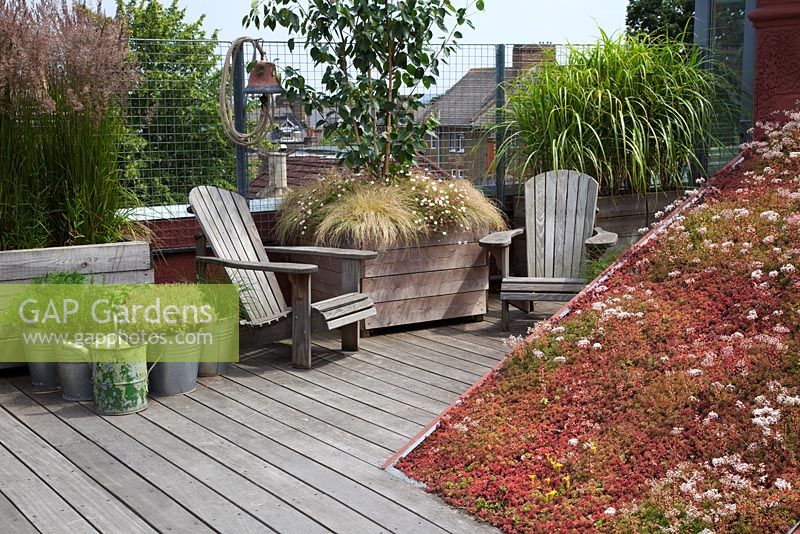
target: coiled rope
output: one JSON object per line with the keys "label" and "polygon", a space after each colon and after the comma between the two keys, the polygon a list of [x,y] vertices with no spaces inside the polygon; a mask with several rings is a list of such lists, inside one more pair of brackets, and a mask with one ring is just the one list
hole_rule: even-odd
{"label": "coiled rope", "polygon": [[220,117],[224,131],[233,142],[242,146],[254,146],[260,143],[268,133],[272,124],[271,107],[271,96],[262,94],[261,101],[261,115],[255,128],[251,133],[241,132],[236,129],[232,100],[228,94],[229,81],[232,77],[233,59],[237,52],[244,53],[243,45],[248,42],[253,44],[264,60],[264,52],[257,39],[246,37],[240,37],[234,40],[227,52],[220,77]]}

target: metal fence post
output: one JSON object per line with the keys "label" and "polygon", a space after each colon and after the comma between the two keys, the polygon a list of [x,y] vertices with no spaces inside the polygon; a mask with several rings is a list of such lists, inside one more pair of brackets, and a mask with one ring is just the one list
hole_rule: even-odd
{"label": "metal fence post", "polygon": [[496,47],[496,87],[495,132],[495,148],[498,155],[495,160],[495,198],[499,207],[505,211],[505,189],[506,167],[505,157],[500,151],[505,138],[504,131],[501,126],[504,120],[505,94],[505,45],[499,43]]}
{"label": "metal fence post", "polygon": [[[235,52],[232,81],[234,107],[234,123],[237,131],[242,132],[246,131],[246,117],[244,87],[244,77],[245,73],[244,58],[244,50],[242,46]],[[238,193],[246,198],[248,194],[248,183],[247,168],[248,162],[247,147],[235,144],[236,156],[236,180]]]}

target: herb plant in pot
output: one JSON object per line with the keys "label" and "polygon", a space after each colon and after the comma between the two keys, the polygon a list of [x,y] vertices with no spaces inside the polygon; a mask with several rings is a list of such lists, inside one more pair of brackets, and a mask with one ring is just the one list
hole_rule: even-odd
{"label": "herb plant in pot", "polygon": [[203,310],[199,304],[206,300],[198,285],[184,284],[159,284],[150,286],[134,298],[145,308],[155,306],[159,314],[156,321],[151,317],[145,324],[143,330],[147,338],[147,357],[151,364],[149,380],[151,393],[157,395],[177,395],[195,391],[198,373],[201,345],[198,341],[200,332],[211,320],[210,308]]}
{"label": "herb plant in pot", "polygon": [[[91,282],[88,276],[75,272],[66,273],[50,273],[40,278],[33,280],[29,289],[25,291],[25,299],[31,302],[36,309],[29,309],[26,313],[35,312],[39,320],[35,321],[27,331],[29,342],[23,344],[32,384],[39,387],[53,387],[66,386],[68,396],[75,394],[82,397],[75,388],[79,390],[87,377],[91,380],[91,367],[86,363],[71,363],[72,357],[61,357],[66,350],[75,354],[76,346],[53,341],[52,337],[46,340],[47,334],[61,335],[70,332],[73,327],[56,318],[48,319],[46,305],[58,290],[49,286],[58,285],[81,285]],[[43,335],[38,343],[32,340],[37,333]],[[59,380],[63,374],[65,381]]]}
{"label": "herb plant in pot", "polygon": [[203,377],[217,376],[224,373],[230,366],[231,362],[238,360],[238,340],[235,333],[238,331],[241,311],[238,299],[232,300],[221,295],[219,291],[214,291],[218,284],[201,284],[197,285],[205,296],[205,300],[211,305],[212,320],[202,327],[202,332],[211,336],[206,341],[200,345],[198,376]]}

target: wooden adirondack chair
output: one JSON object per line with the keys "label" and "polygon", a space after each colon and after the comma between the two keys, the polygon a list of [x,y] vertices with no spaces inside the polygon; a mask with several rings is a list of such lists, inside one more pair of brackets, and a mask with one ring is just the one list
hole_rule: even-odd
{"label": "wooden adirondack chair", "polygon": [[[198,274],[202,274],[208,263],[223,266],[231,281],[240,288],[240,298],[248,317],[246,324],[251,327],[246,338],[242,340],[242,346],[256,346],[292,337],[292,366],[311,369],[311,331],[326,331],[341,328],[342,348],[346,351],[357,351],[359,347],[359,321],[376,314],[373,301],[365,294],[360,292],[360,272],[363,261],[378,256],[375,252],[368,251],[312,247],[264,247],[245,198],[235,192],[207,186],[193,188],[189,196],[190,210],[196,217],[202,231],[197,237],[197,252]],[[298,254],[315,257],[335,257],[343,260],[342,279],[343,295],[315,303],[311,303],[311,275],[319,269],[315,264],[278,263],[269,261],[268,252],[286,255]],[[291,286],[291,307],[287,305],[274,273],[287,273]],[[205,251],[208,243],[216,257],[208,257]]]}
{"label": "wooden adirondack chair", "polygon": [[[607,248],[617,243],[617,235],[594,227],[599,184],[594,178],[576,171],[559,170],[538,175],[525,183],[525,202],[526,228],[494,233],[481,240],[481,244],[494,256],[503,278],[501,286],[502,330],[507,332],[509,302],[529,302],[542,301],[567,302],[584,288],[587,281],[580,277],[587,257],[599,257]],[[513,238],[527,230],[527,277],[509,277],[510,246]]]}

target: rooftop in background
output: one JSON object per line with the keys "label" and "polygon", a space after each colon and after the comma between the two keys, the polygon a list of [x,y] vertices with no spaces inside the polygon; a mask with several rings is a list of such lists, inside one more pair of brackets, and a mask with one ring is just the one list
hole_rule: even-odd
{"label": "rooftop in background", "polygon": [[[336,169],[339,165],[335,157],[336,149],[329,147],[310,147],[286,156],[286,166],[287,184],[289,188],[301,187]],[[274,195],[273,185],[269,172],[269,165],[263,163],[259,170],[259,174],[249,185],[249,198],[268,198]],[[446,172],[440,168],[425,156],[419,156],[419,164],[414,170],[430,173],[441,178],[449,178]]]}

